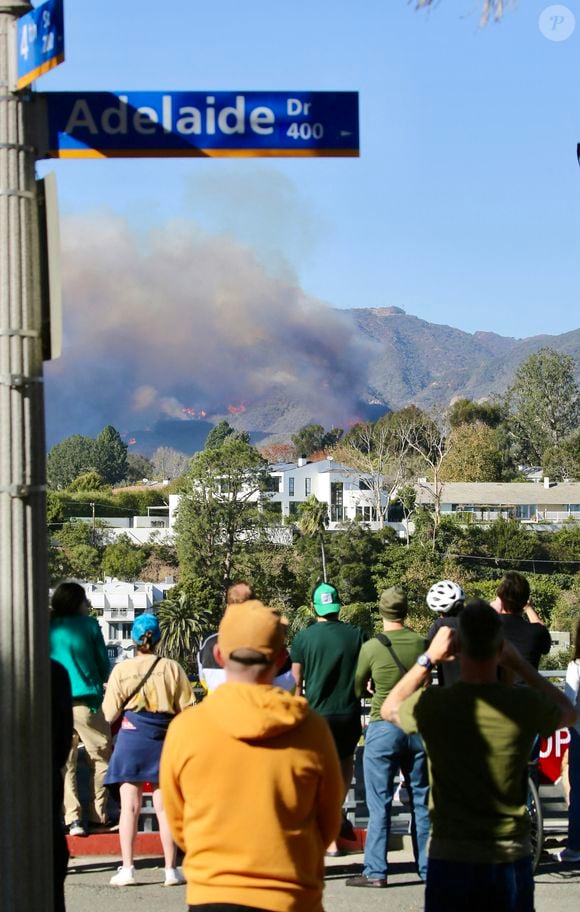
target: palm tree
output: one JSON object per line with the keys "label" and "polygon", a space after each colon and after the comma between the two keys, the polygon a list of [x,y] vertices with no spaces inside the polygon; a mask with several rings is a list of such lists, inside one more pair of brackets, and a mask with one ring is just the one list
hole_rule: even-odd
{"label": "palm tree", "polygon": [[195,658],[199,645],[204,638],[214,627],[212,610],[202,599],[182,589],[173,593],[159,605],[157,614],[162,634],[158,652],[179,662],[190,672],[195,669]]}
{"label": "palm tree", "polygon": [[327,582],[326,557],[324,545],[324,533],[328,517],[328,511],[326,503],[319,501],[314,495],[310,495],[305,502],[300,505],[300,516],[298,524],[298,528],[303,535],[314,538],[319,537],[321,552],[323,575],[323,581]]}

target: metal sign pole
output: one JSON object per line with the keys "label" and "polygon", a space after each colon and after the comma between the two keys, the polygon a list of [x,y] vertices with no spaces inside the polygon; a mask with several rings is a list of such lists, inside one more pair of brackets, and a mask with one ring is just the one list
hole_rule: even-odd
{"label": "metal sign pole", "polygon": [[34,173],[35,151],[31,146],[26,99],[15,92],[15,21],[33,8],[27,0],[0,0],[0,733],[0,909],[46,912],[53,909],[52,874],[52,850],[50,684],[45,536],[45,464],[40,290],[36,186]]}

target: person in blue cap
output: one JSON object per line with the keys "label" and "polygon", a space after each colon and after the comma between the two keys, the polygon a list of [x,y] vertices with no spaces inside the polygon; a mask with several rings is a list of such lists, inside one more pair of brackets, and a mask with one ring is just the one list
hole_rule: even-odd
{"label": "person in blue cap", "polygon": [[144,785],[151,782],[153,788],[153,803],[159,824],[159,831],[165,859],[165,887],[185,883],[184,877],[176,866],[176,851],[163,807],[161,792],[159,788],[159,770],[162,747],[169,724],[176,714],[195,702],[191,686],[185,672],[177,662],[155,655],[155,646],[162,637],[157,617],[146,612],[135,619],[131,635],[137,650],[136,656],[115,666],[109,679],[103,704],[103,712],[108,722],[112,723],[121,717],[121,725],[106,777],[106,785],[119,787],[121,810],[119,824],[122,864],[109,882],[115,886],[130,886],[136,884],[133,860],[135,841]]}

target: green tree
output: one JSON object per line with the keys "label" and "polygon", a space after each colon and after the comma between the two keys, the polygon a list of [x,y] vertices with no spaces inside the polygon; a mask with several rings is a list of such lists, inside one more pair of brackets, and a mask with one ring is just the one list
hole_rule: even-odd
{"label": "green tree", "polygon": [[324,448],[326,440],[326,433],[324,428],[319,424],[308,424],[299,429],[295,434],[290,437],[295,448],[297,456],[309,456],[318,451]]}
{"label": "green tree", "polygon": [[66,578],[75,578],[91,581],[98,579],[101,567],[102,539],[103,531],[98,527],[94,529],[86,522],[66,522],[53,534],[49,534],[49,549],[48,553],[49,575],[52,584]]}
{"label": "green tree", "polygon": [[180,584],[170,591],[167,597],[156,608],[162,636],[158,650],[160,654],[176,660],[190,673],[196,670],[195,656],[201,642],[216,626],[216,616],[215,605],[211,592],[206,584],[198,579],[190,579],[187,584]]}
{"label": "green tree", "polygon": [[245,432],[238,432],[231,426],[227,420],[223,419],[216,424],[209,433],[204,445],[204,449],[216,449],[222,446],[225,441],[232,436],[238,435],[247,443],[249,443],[249,435]]}
{"label": "green tree", "polygon": [[580,480],[580,428],[569,436],[544,452],[542,465],[545,474],[556,481],[571,480]]}
{"label": "green tree", "polygon": [[526,359],[516,371],[514,382],[506,394],[511,414],[510,423],[516,454],[521,460],[529,464],[542,465],[544,454],[549,448],[557,446],[564,439],[577,430],[580,423],[580,389],[575,378],[576,362],[572,356],[562,355],[549,348],[543,348]]}
{"label": "green tree", "polygon": [[150,479],[153,474],[153,465],[150,459],[139,453],[127,452],[127,472],[124,480],[129,484],[135,484],[140,482],[144,479]]}
{"label": "green tree", "polygon": [[80,475],[71,482],[68,487],[67,490],[74,493],[79,492],[88,492],[100,490],[107,486],[102,476],[95,469]]}
{"label": "green tree", "polygon": [[221,446],[202,450],[194,456],[184,483],[185,492],[181,497],[176,520],[176,546],[183,578],[198,577],[210,583],[211,591],[223,598],[236,570],[239,554],[252,543],[261,538],[266,522],[261,506],[269,478],[266,463],[255,448],[239,435],[229,435]]}
{"label": "green tree", "polygon": [[96,463],[95,441],[91,438],[79,434],[75,434],[65,439],[53,447],[48,454],[47,461],[47,477],[50,487],[54,489],[63,489],[68,487],[71,482],[81,474],[95,469]]}
{"label": "green tree", "polygon": [[449,434],[448,449],[441,467],[440,477],[443,481],[466,482],[492,482],[501,481],[503,472],[502,455],[499,448],[499,442],[496,430],[479,420],[472,423],[464,423],[455,427]]}
{"label": "green tree", "polygon": [[126,476],[128,468],[127,453],[127,445],[123,441],[118,431],[112,426],[108,424],[95,439],[95,467],[107,483],[115,484],[123,480]]}
{"label": "green tree", "polygon": [[451,429],[454,429],[464,424],[469,424],[482,423],[492,428],[497,428],[505,419],[505,408],[499,403],[482,402],[480,403],[466,398],[462,398],[455,401],[450,408],[448,412],[448,418]]}
{"label": "green tree", "polygon": [[132,543],[127,535],[120,535],[116,541],[106,546],[102,558],[102,570],[105,575],[128,581],[137,580],[147,559],[147,550]]}
{"label": "green tree", "polygon": [[327,582],[327,573],[325,543],[325,530],[328,519],[328,511],[326,503],[319,501],[314,495],[310,495],[299,507],[299,515],[298,528],[302,535],[318,540],[320,548],[323,581]]}

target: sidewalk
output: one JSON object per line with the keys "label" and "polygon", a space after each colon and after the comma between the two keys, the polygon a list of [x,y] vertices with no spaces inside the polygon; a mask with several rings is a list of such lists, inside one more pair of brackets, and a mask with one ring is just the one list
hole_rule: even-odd
{"label": "sidewalk", "polygon": [[[160,857],[139,858],[136,863],[137,875],[140,883],[137,887],[119,888],[110,887],[108,883],[119,862],[118,857],[106,856],[94,857],[84,856],[71,861],[67,885],[67,908],[73,912],[155,912],[161,907],[168,912],[183,912],[186,906],[185,887],[163,888],[163,863]],[[336,859],[327,859],[325,897],[325,912],[383,912],[388,905],[389,912],[422,912],[424,887],[416,877],[411,853],[405,848],[390,854],[389,887],[385,890],[371,890],[348,888],[344,885],[345,878],[362,870],[362,853]],[[580,907],[580,866],[575,869],[559,865],[547,854],[540,865],[536,878],[536,912],[577,912]],[[547,849],[551,854],[564,843],[562,839],[548,838]]]}

